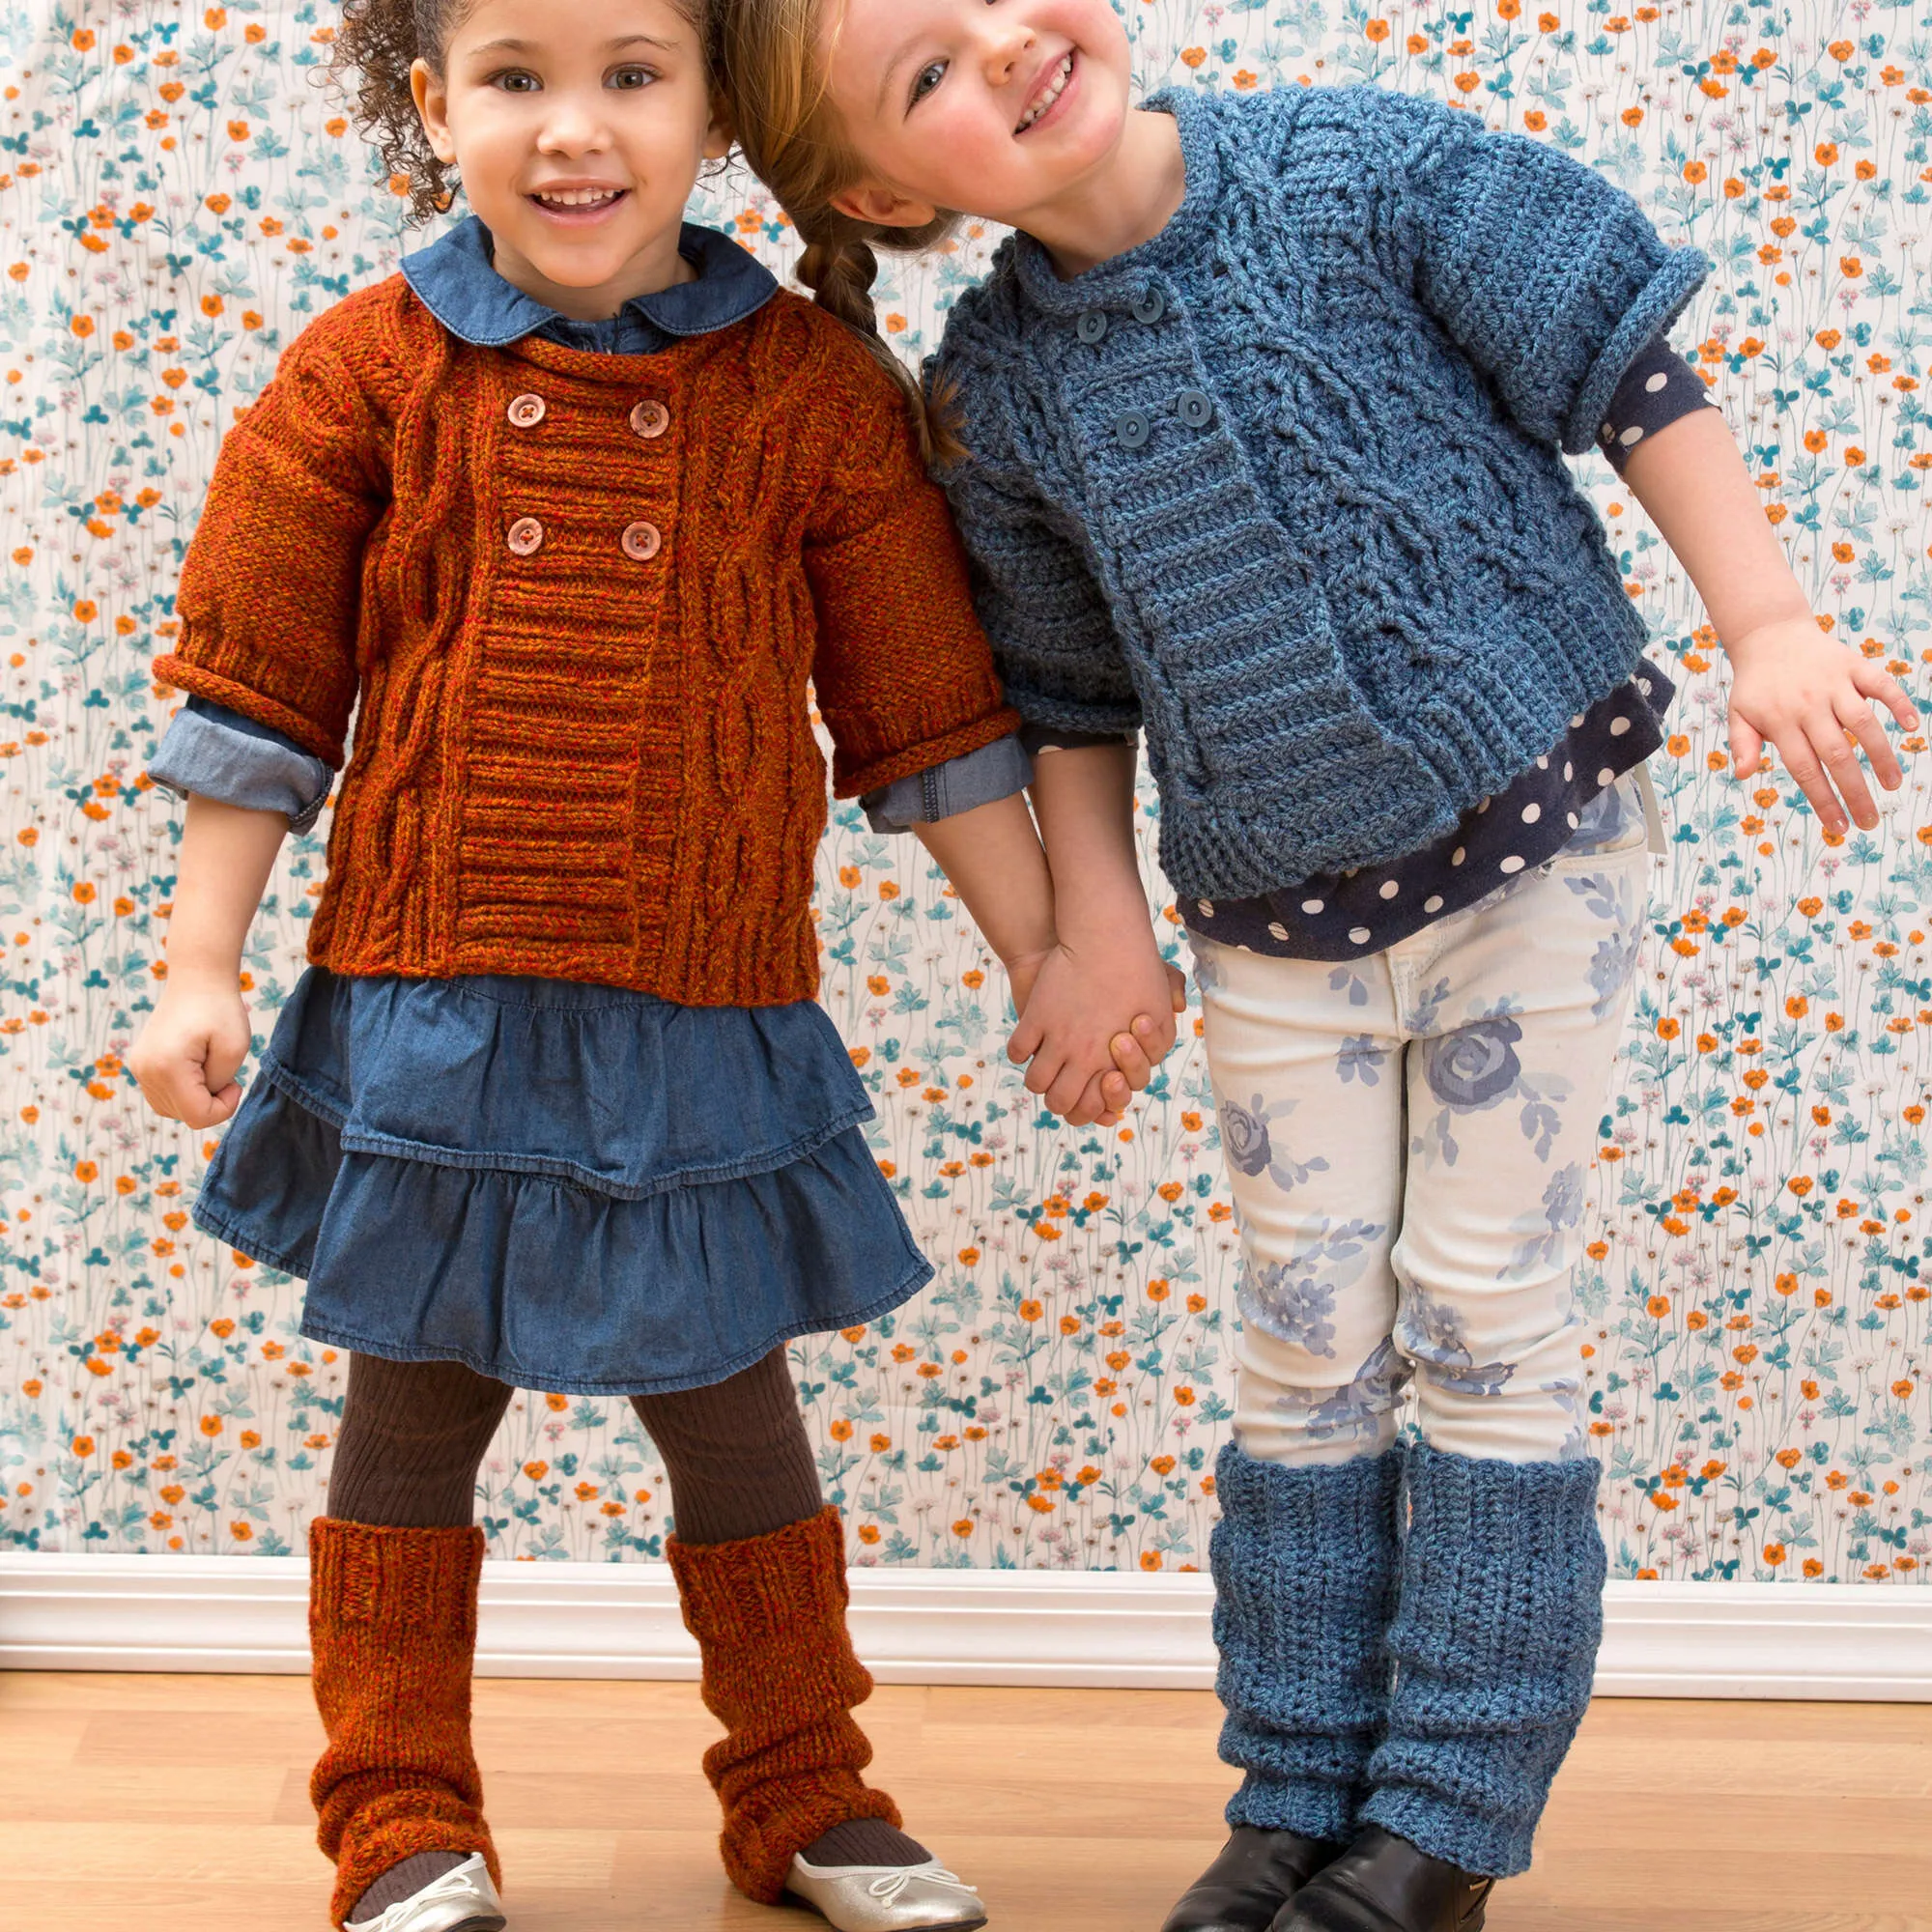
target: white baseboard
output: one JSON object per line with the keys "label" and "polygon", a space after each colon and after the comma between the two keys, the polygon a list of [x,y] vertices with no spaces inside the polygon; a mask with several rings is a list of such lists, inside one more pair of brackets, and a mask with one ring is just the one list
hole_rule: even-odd
{"label": "white baseboard", "polygon": [[[859,1651],[882,1682],[1140,1688],[1211,1688],[1210,1584],[1204,1576],[1077,1573],[856,1570],[852,1576],[852,1623]],[[1932,1591],[1814,1585],[1612,1582],[1606,1594],[1606,1633],[1596,1685],[1600,1695],[1932,1701]],[[306,1668],[306,1562],[301,1558],[99,1557],[0,1554],[0,1668],[299,1673]],[[478,1672],[501,1677],[694,1678],[697,1663],[665,1566],[489,1563],[483,1577]]]}

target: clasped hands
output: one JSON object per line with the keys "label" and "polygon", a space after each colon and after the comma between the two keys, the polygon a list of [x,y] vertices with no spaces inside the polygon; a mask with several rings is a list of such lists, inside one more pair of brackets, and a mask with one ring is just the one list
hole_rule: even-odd
{"label": "clasped hands", "polygon": [[1007,1048],[1009,1060],[1027,1065],[1026,1087],[1070,1125],[1115,1124],[1177,1040],[1177,1017],[1186,1007],[1185,976],[1161,958],[1143,912],[1142,916],[1070,936],[1063,933],[1047,950],[1007,962],[1014,1005],[1021,1017]]}

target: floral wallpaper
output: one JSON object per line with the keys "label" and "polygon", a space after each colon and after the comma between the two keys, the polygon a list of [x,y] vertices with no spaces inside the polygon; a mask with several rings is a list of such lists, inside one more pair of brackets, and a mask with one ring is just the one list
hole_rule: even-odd
{"label": "floral wallpaper", "polygon": [[[295,1335],[300,1285],[198,1236],[187,1214],[210,1144],[146,1114],[123,1058],[158,988],[180,816],[142,774],[177,700],[148,671],[173,629],[170,596],[220,438],[307,319],[419,243],[319,75],[336,14],[331,0],[193,7],[157,0],[19,1],[0,13],[0,1547],[49,1551],[287,1553],[323,1497],[347,1365]],[[1825,840],[1790,783],[1723,775],[1723,665],[1684,580],[1603,463],[1584,464],[1636,603],[1684,691],[1659,777],[1670,831],[1617,1093],[1602,1122],[1585,1296],[1591,1437],[1608,1471],[1604,1517],[1615,1575],[1914,1584],[1930,1555],[1926,1114],[1932,1046],[1932,824],[1923,739],[1882,836]],[[797,1347],[793,1358],[828,1488],[848,1509],[857,1561],[895,1565],[1178,1569],[1203,1565],[1227,1404],[1235,1238],[1208,1087],[1191,1033],[1124,1127],[1075,1132],[1043,1116],[1002,1061],[1004,980],[922,858],[840,809],[822,852],[825,997],[879,1106],[875,1148],[940,1275],[898,1319]],[[1438,95],[1598,166],[1720,266],[1679,335],[1721,402],[1824,624],[1932,700],[1924,351],[1931,342],[1932,17],[1908,4],[1613,5],[1613,0],[1119,2],[1148,87],[1255,88],[1365,82]],[[488,1464],[480,1512],[498,1555],[628,1561],[659,1554],[668,1504],[655,1456],[621,1405],[523,1397]],[[292,840],[247,952],[247,984],[263,1035],[293,981],[324,862],[321,837]],[[996,239],[976,227],[951,254],[887,269],[889,328],[916,355]],[[789,239],[768,199],[729,176],[707,185],[698,213],[781,264]],[[1179,928],[1156,879],[1156,923],[1180,956]]]}

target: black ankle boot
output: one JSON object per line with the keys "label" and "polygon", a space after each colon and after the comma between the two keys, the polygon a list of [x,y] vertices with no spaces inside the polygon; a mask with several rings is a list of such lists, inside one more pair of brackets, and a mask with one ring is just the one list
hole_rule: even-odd
{"label": "black ankle boot", "polygon": [[1237,1827],[1219,1855],[1176,1905],[1164,1922],[1163,1932],[1267,1932],[1285,1904],[1328,1861],[1340,1854],[1341,1846],[1307,1838],[1292,1832]]}
{"label": "black ankle boot", "polygon": [[1372,1825],[1349,1848],[1324,1866],[1274,1919],[1268,1932],[1480,1932],[1493,1879],[1472,1875],[1429,1855],[1403,1838]]}

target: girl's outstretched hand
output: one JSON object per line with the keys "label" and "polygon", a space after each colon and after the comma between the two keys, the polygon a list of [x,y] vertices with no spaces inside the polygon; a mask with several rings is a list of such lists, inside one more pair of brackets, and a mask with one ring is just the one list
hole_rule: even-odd
{"label": "girl's outstretched hand", "polygon": [[1898,790],[1903,775],[1873,702],[1886,706],[1902,729],[1917,729],[1918,715],[1901,685],[1881,664],[1865,659],[1825,636],[1808,615],[1766,624],[1727,645],[1734,671],[1729,715],[1736,776],[1747,779],[1759,770],[1766,741],[1775,745],[1792,780],[1802,788],[1827,833],[1843,833],[1847,815],[1866,832],[1878,827],[1879,815],[1858,756],[1861,748],[1885,790]]}
{"label": "girl's outstretched hand", "polygon": [[158,1114],[199,1129],[222,1124],[234,1115],[243,1093],[236,1078],[250,1047],[252,1026],[238,986],[171,980],[129,1055],[129,1065],[150,1106]]}

